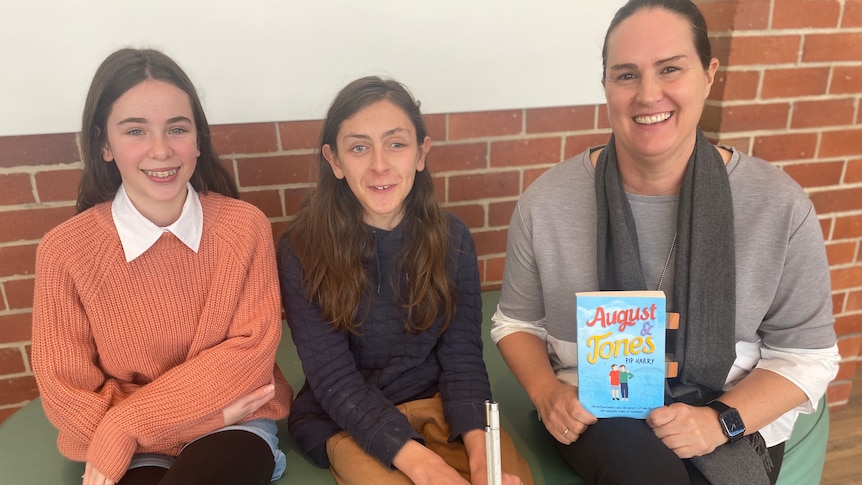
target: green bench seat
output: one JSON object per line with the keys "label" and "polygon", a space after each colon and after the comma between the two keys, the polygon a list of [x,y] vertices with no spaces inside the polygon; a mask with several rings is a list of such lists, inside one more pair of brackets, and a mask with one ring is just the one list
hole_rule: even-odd
{"label": "green bench seat", "polygon": [[[575,485],[584,483],[569,470],[559,457],[522,388],[509,371],[489,337],[490,317],[496,309],[500,291],[483,293],[485,350],[484,354],[495,399],[500,403],[502,425],[511,435],[515,444],[530,464],[537,485]],[[80,484],[84,464],[69,461],[59,454],[56,447],[57,432],[45,417],[40,400],[36,399],[7,419],[0,427],[0,483],[21,485],[34,484]],[[815,414],[801,416],[787,445],[779,485],[810,485],[819,483],[825,455],[829,425],[828,411],[824,401]],[[287,467],[284,477],[275,484],[335,484],[328,470],[317,468],[302,455],[281,422],[279,429],[281,446],[287,457]],[[285,334],[276,359],[292,386],[298,391],[304,380],[296,352],[285,324]]]}

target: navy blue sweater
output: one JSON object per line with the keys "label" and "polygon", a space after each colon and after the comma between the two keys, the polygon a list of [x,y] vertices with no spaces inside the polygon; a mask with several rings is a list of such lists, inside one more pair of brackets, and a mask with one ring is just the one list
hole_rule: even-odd
{"label": "navy blue sweater", "polygon": [[395,405],[441,393],[445,416],[451,430],[451,441],[470,430],[483,428],[485,424],[484,401],[491,398],[490,387],[482,355],[481,322],[481,291],[474,243],[466,226],[455,216],[448,214],[450,225],[450,248],[447,269],[458,290],[457,313],[446,331],[440,334],[441,320],[419,335],[405,332],[404,311],[398,307],[395,288],[405,277],[398,278],[398,254],[405,243],[404,222],[392,231],[370,228],[376,243],[376,256],[365,263],[372,287],[360,304],[358,315],[366,315],[357,335],[333,331],[330,322],[321,320],[319,306],[306,300],[302,282],[303,272],[288,238],[282,238],[278,253],[282,298],[291,332],[307,380],[296,396],[288,420],[288,429],[303,451],[320,466],[329,466],[325,451],[325,440],[344,429],[371,455],[391,468],[393,458],[409,439],[422,440]]}

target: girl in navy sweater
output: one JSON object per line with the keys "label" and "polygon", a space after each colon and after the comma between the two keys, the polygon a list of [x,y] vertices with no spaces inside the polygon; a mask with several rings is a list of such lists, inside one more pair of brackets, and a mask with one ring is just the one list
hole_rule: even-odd
{"label": "girl in navy sweater", "polygon": [[[320,466],[328,466],[339,483],[446,484],[486,484],[485,401],[492,397],[482,356],[480,283],[473,241],[464,222],[438,208],[432,178],[425,164],[431,144],[417,103],[404,86],[394,81],[369,76],[350,83],[338,95],[327,113],[320,144],[318,184],[283,236],[278,250],[282,300],[307,381],[296,397],[287,427],[302,449]],[[533,483],[527,465],[504,432],[502,457],[505,484]]]}

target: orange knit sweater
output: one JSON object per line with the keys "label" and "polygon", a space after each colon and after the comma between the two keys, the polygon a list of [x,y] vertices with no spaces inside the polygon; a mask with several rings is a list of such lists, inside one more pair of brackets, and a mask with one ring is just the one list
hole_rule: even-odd
{"label": "orange knit sweater", "polygon": [[42,239],[37,252],[32,363],[47,417],[59,430],[58,446],[62,454],[75,461],[88,461],[109,478],[119,481],[134,453],[150,452],[175,455],[186,442],[225,425],[221,411],[230,403],[276,378],[276,397],[248,418],[282,419],[288,413],[293,392],[273,361],[281,334],[280,299],[271,227],[263,214],[249,204],[215,194],[200,195],[204,218],[200,250],[197,254],[168,232],[141,256],[127,264],[111,214],[111,202],[100,204],[59,225]]}

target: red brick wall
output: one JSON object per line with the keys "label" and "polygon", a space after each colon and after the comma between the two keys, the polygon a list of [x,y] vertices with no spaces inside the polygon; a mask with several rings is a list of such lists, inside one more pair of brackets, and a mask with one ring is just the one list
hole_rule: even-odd
{"label": "red brick wall", "polygon": [[829,404],[836,409],[847,405],[851,388],[851,380],[862,357],[862,0],[696,0],[706,17],[712,34],[714,53],[722,65],[701,124],[713,137],[775,163],[805,187],[819,214],[831,267],[834,310],[842,362],[839,374],[828,390]]}
{"label": "red brick wall", "polygon": [[[701,124],[711,137],[774,162],[806,188],[820,215],[832,272],[833,298],[842,359],[841,373],[828,391],[830,405],[837,409],[847,405],[852,379],[862,351],[862,104],[862,0],[739,0],[699,2],[711,26],[716,55],[723,64]],[[432,115],[425,117],[434,143],[429,159],[441,202],[466,220],[477,243],[482,281],[487,289],[500,287],[508,222],[518,195],[546,169],[592,145],[605,143],[609,133],[604,106],[566,107]],[[35,248],[44,232],[72,215],[80,169],[76,134],[58,134],[0,138],[0,421],[38,395],[29,362]],[[240,185],[242,198],[260,207],[272,221],[274,233],[279,234],[296,210],[315,177],[314,148],[321,121],[214,126],[215,144]]]}

